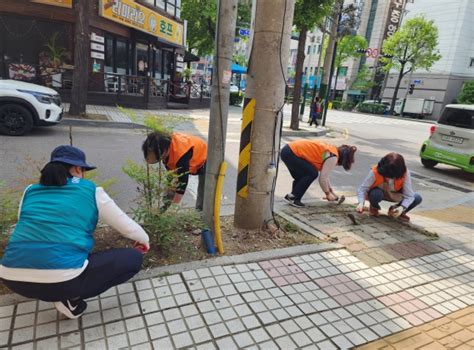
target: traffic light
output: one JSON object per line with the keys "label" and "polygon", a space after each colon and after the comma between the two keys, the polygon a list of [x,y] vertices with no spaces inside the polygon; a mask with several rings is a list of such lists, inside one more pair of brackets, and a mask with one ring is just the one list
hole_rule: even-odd
{"label": "traffic light", "polygon": [[413,84],[412,82],[409,87],[409,91],[408,92],[410,95],[413,94],[415,86],[414,82]]}

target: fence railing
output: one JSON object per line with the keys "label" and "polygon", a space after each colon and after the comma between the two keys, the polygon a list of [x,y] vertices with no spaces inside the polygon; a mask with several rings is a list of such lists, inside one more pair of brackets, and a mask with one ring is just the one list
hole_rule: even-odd
{"label": "fence railing", "polygon": [[[185,82],[176,83],[166,79],[161,79],[145,76],[128,75],[110,72],[92,73],[89,77],[88,92],[102,93],[119,96],[131,96],[142,97],[146,104],[151,98],[158,97],[164,97],[167,101],[172,97],[189,102],[190,99],[197,99],[210,98],[211,90],[208,85]],[[59,90],[59,89],[68,90],[72,89],[73,77],[73,69],[58,68],[53,70],[32,64],[16,63],[11,63],[6,66],[8,66],[8,78],[30,82],[50,87]]]}

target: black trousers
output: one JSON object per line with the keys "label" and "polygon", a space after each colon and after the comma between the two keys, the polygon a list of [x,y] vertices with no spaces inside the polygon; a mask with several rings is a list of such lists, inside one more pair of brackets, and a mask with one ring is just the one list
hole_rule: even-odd
{"label": "black trousers", "polygon": [[285,145],[281,152],[281,158],[287,167],[290,173],[294,180],[292,186],[292,193],[297,200],[302,200],[301,199],[313,181],[317,178],[319,174],[317,170],[310,163],[303,159],[298,157],[293,153],[288,145]]}
{"label": "black trousers", "polygon": [[143,260],[143,254],[132,248],[120,248],[91,254],[88,259],[89,261],[88,265],[81,275],[71,280],[57,283],[37,283],[3,280],[4,284],[12,291],[25,297],[50,302],[63,301],[69,299],[78,298],[85,299],[94,297],[104,292],[110,288],[125,282],[131,278],[140,271]]}

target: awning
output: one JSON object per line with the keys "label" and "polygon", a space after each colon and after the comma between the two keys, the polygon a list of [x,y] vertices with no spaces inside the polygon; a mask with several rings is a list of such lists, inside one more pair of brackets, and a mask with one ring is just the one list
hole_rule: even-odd
{"label": "awning", "polygon": [[[235,63],[232,63],[231,68],[232,73],[242,74],[246,74],[247,69],[246,68]],[[208,67],[208,69],[212,71],[213,68],[212,67]]]}
{"label": "awning", "polygon": [[232,73],[236,73],[245,74],[247,70],[246,68],[235,63],[232,63],[231,68]]}
{"label": "awning", "polygon": [[188,51],[185,51],[184,57],[183,61],[186,62],[196,62],[200,61],[200,57],[195,55]]}

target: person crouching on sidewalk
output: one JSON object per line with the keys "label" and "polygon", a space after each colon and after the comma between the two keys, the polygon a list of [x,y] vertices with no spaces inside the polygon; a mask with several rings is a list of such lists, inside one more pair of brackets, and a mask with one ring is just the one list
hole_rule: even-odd
{"label": "person crouching on sidewalk", "polygon": [[[143,260],[143,253],[149,250],[149,237],[141,226],[127,216],[114,202],[101,187],[97,187],[93,182],[84,179],[85,172],[96,168],[87,164],[85,155],[80,149],[70,146],[59,146],[52,152],[50,162],[42,169],[39,184],[33,184],[26,188],[20,205],[18,222],[9,240],[0,264],[0,278],[9,289],[25,297],[54,303],[57,310],[71,319],[79,318],[87,308],[86,299],[94,297],[117,285],[127,281],[140,271]],[[135,241],[139,246],[140,251],[132,248],[112,249],[100,252],[91,253],[94,246],[94,233],[98,219],[112,227],[125,237]]]}
{"label": "person crouching on sidewalk", "polygon": [[398,218],[402,221],[409,222],[410,218],[406,214],[422,202],[422,198],[419,194],[414,192],[410,173],[405,164],[403,156],[397,153],[389,153],[380,160],[377,165],[373,166],[363,183],[360,186],[358,190],[358,203],[357,211],[361,214],[364,210],[364,203],[367,197],[370,203],[369,214],[373,216],[379,216],[379,211],[381,208],[379,203],[383,200],[398,203],[389,207],[388,216],[395,217],[398,213],[397,208],[401,206],[403,208],[401,213]]}
{"label": "person crouching on sidewalk", "polygon": [[306,206],[300,200],[314,180],[319,177],[319,183],[321,188],[326,195],[325,199],[338,202],[339,198],[334,192],[331,186],[329,178],[332,171],[336,166],[342,166],[346,171],[351,169],[357,147],[346,145],[336,146],[313,140],[297,140],[284,146],[281,152],[281,158],[287,167],[294,180],[292,186],[292,192],[283,197],[289,204],[296,207],[302,207]]}
{"label": "person crouching on sidewalk", "polygon": [[162,161],[168,171],[175,171],[177,178],[177,187],[169,189],[170,199],[166,203],[162,210],[166,210],[169,205],[174,204],[179,204],[184,194],[188,184],[189,179],[189,175],[199,175],[198,191],[196,205],[196,209],[203,210],[203,200],[205,176],[205,168],[207,157],[207,145],[205,141],[196,136],[180,133],[174,133],[170,134],[159,132],[154,132],[148,135],[142,146],[144,157],[147,163],[154,164]]}

